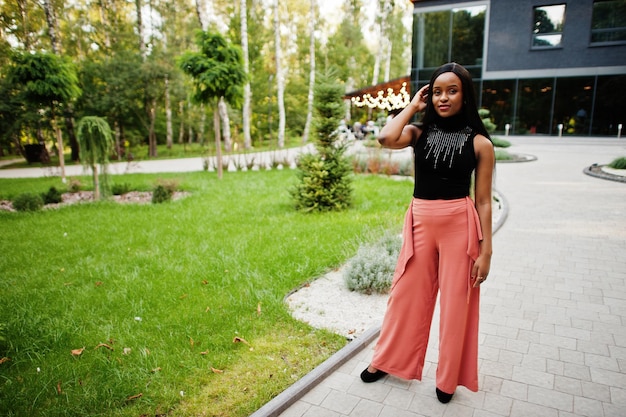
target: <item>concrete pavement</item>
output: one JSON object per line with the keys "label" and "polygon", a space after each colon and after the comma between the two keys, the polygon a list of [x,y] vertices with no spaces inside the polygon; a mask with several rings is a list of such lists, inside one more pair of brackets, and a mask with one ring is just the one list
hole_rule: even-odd
{"label": "concrete pavement", "polygon": [[535,155],[538,160],[531,162],[497,164],[496,184],[509,206],[507,220],[494,237],[494,253],[490,278],[482,288],[479,363],[480,390],[476,394],[459,387],[451,403],[444,405],[438,402],[434,392],[437,355],[437,319],[433,324],[423,381],[408,381],[389,376],[373,384],[362,383],[358,375],[370,361],[379,329],[371,329],[293,386],[257,411],[253,416],[310,417],[579,417],[626,417],[626,184],[584,175],[583,169],[594,163],[605,164],[620,156],[626,156],[626,139],[513,137],[511,152]]}

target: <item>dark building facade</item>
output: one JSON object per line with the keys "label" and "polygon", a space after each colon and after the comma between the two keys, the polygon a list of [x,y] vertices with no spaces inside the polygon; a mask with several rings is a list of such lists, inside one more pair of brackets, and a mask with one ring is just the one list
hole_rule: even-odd
{"label": "dark building facade", "polygon": [[626,126],[626,0],[476,0],[470,1],[414,0],[413,28],[413,50],[411,79],[412,91],[427,83],[434,69],[444,63],[454,61],[467,67],[473,76],[481,107],[490,110],[492,119],[497,127],[496,133],[524,134],[616,136],[620,125]]}

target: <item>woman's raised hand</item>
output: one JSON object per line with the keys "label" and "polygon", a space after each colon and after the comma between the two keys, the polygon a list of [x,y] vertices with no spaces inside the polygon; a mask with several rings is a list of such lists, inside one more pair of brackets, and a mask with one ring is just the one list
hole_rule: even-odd
{"label": "woman's raised hand", "polygon": [[417,112],[421,112],[426,109],[429,90],[429,85],[427,84],[421,88],[414,96],[411,103],[414,107]]}

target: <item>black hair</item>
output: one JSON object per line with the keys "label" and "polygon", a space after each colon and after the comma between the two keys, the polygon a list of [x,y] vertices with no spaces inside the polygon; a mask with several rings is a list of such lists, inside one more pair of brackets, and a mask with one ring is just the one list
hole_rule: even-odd
{"label": "black hair", "polygon": [[[471,75],[468,70],[459,64],[452,62],[443,65],[436,69],[432,75],[430,82],[430,90],[431,92],[435,81],[440,75],[447,72],[451,72],[458,76],[461,81],[462,87],[462,91],[464,103],[461,111],[464,116],[466,122],[475,132],[484,136],[490,139],[490,136],[479,115],[477,105],[476,96]],[[436,122],[442,118],[435,111],[432,99],[432,93],[428,92],[427,106],[423,118],[423,125],[426,129],[431,124]]]}

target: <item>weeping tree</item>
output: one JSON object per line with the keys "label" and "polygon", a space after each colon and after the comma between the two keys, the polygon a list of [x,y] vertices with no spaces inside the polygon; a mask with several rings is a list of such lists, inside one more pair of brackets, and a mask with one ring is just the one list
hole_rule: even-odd
{"label": "weeping tree", "polygon": [[316,152],[302,155],[298,161],[298,173],[299,181],[293,188],[289,190],[295,202],[296,209],[303,211],[325,211],[342,210],[348,208],[352,202],[352,188],[351,165],[345,154],[347,145],[339,135],[338,127],[345,111],[343,100],[344,88],[342,84],[338,82],[334,71],[327,71],[320,79],[315,87],[314,96],[315,117],[314,122]]}
{"label": "weeping tree", "polygon": [[243,86],[247,79],[247,75],[244,66],[241,50],[226,40],[220,33],[204,32],[198,32],[196,42],[200,49],[200,52],[186,52],[180,57],[179,64],[181,69],[193,78],[194,86],[193,100],[199,103],[211,104],[213,109],[218,178],[222,178],[223,165],[222,161],[221,148],[219,105],[220,100],[223,99],[233,107],[237,107],[241,104],[243,93]]}
{"label": "weeping tree", "polygon": [[[94,199],[99,200],[104,193],[100,190],[106,188],[107,170],[106,168],[109,161],[109,156],[113,149],[114,143],[113,135],[109,125],[105,119],[95,116],[85,116],[77,123],[77,138],[79,145],[80,160],[85,167],[91,168],[93,177],[94,191]],[[99,182],[102,175],[103,181]]]}

